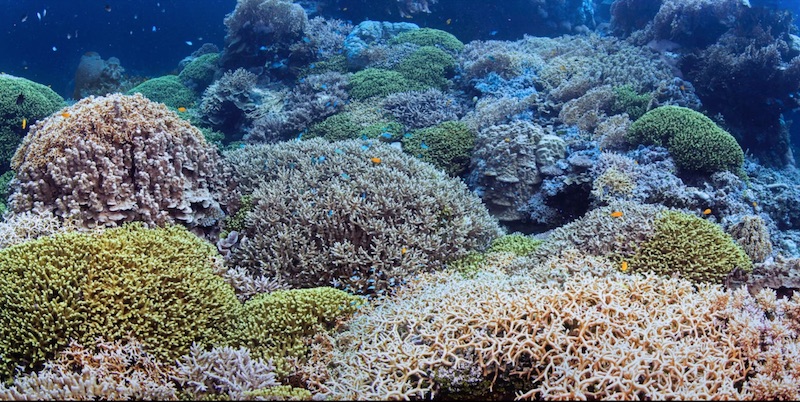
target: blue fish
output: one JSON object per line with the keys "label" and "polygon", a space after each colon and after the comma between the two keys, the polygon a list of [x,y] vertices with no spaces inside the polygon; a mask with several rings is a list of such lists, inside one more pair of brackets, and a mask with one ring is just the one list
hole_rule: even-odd
{"label": "blue fish", "polygon": [[302,41],[306,43],[309,43],[310,41],[310,39],[309,38],[304,36],[303,38],[302,36]]}
{"label": "blue fish", "polygon": [[490,32],[489,35],[494,36],[499,32],[496,30],[494,30]]}

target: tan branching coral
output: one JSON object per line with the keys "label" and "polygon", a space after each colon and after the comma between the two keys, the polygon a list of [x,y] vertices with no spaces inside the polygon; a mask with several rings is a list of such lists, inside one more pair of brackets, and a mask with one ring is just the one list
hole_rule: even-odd
{"label": "tan branching coral", "polygon": [[476,196],[469,192],[464,184],[430,165],[378,141],[355,140],[331,142],[321,139],[299,141],[249,147],[226,154],[236,170],[241,194],[252,193],[253,209],[245,219],[245,228],[238,233],[241,240],[231,251],[232,266],[240,265],[257,274],[275,278],[294,287],[332,286],[359,294],[381,293],[391,286],[398,285],[417,272],[437,269],[446,261],[464,256],[469,250],[485,248],[492,239],[502,234],[502,230]]}
{"label": "tan branching coral", "polygon": [[60,219],[72,219],[81,227],[116,226],[128,221],[142,221],[148,224],[177,222],[190,226],[210,227],[223,216],[220,201],[223,185],[223,167],[214,147],[206,142],[202,133],[162,104],[152,102],[138,94],[131,96],[113,94],[102,97],[88,97],[50,117],[33,127],[14,156],[11,166],[18,172],[11,184],[10,209],[15,212],[34,210],[51,212]]}
{"label": "tan branching coral", "polygon": [[7,387],[0,382],[0,400],[178,400],[176,388],[169,378],[172,368],[153,358],[139,341],[131,339],[111,342],[98,340],[97,344],[87,348],[74,341],[54,361],[48,362],[43,370],[15,378],[13,384]]}
{"label": "tan branching coral", "polygon": [[[562,284],[538,284],[526,275],[512,276],[485,273],[466,280],[455,274],[438,273],[427,275],[396,296],[357,315],[346,330],[334,337],[328,353],[319,353],[320,361],[328,359],[329,364],[315,374],[309,384],[323,395],[333,399],[405,399],[441,397],[544,399],[740,399],[753,396],[749,387],[739,388],[754,366],[771,374],[791,368],[788,358],[771,370],[757,349],[765,343],[758,338],[764,331],[752,331],[747,337],[726,327],[733,301],[746,299],[746,294],[734,299],[719,286],[699,285],[680,279],[654,276],[614,274],[602,277],[577,273]],[[781,335],[787,346],[796,345],[796,335],[785,330]],[[764,389],[779,389],[780,382],[771,377]],[[736,345],[743,339],[755,343],[750,351]]]}

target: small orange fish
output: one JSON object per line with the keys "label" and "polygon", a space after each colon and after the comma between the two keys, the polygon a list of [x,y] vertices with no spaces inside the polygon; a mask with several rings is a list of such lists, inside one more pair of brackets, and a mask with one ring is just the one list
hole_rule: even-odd
{"label": "small orange fish", "polygon": [[752,204],[754,208],[757,208],[758,206],[757,202],[753,201]]}
{"label": "small orange fish", "polygon": [[407,251],[406,247],[402,247],[401,250],[401,254],[405,254]]}
{"label": "small orange fish", "polygon": [[380,164],[382,162],[381,158],[377,157],[373,157],[369,160],[375,164]]}
{"label": "small orange fish", "polygon": [[71,116],[71,114],[67,112],[63,112],[62,114],[61,112],[61,116],[64,118],[67,118]]}
{"label": "small orange fish", "polygon": [[617,218],[622,216],[623,214],[623,212],[619,211],[614,211],[609,215],[612,217]]}
{"label": "small orange fish", "polygon": [[711,214],[712,210],[709,208],[706,209],[702,211],[704,212],[701,212],[705,215],[707,215]]}
{"label": "small orange fish", "polygon": [[21,126],[23,130],[25,130],[27,126],[27,120],[28,119],[24,118],[23,117]]}
{"label": "small orange fish", "polygon": [[184,107],[179,107],[177,110],[182,113],[187,111],[188,110]]}
{"label": "small orange fish", "polygon": [[680,89],[681,91],[685,91],[685,87],[684,85],[680,85]]}
{"label": "small orange fish", "polygon": [[620,268],[622,272],[625,272],[629,269],[627,261],[622,261],[621,266],[621,268]]}

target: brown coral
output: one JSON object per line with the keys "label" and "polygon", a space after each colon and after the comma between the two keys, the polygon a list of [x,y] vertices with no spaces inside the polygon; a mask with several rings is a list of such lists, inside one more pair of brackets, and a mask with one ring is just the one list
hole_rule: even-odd
{"label": "brown coral", "polygon": [[72,218],[78,225],[88,227],[115,226],[128,221],[142,221],[148,224],[178,222],[190,226],[213,226],[223,214],[220,205],[221,192],[224,186],[221,161],[214,148],[206,142],[201,132],[161,104],[152,102],[138,94],[130,96],[114,94],[106,96],[86,98],[35,125],[12,159],[12,167],[18,172],[11,184],[10,209],[16,213],[30,210],[49,211],[63,219]]}

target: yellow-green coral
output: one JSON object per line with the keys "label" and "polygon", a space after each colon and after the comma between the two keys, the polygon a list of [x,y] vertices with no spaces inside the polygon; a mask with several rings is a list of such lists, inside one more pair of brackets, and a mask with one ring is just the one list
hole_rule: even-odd
{"label": "yellow-green coral", "polygon": [[523,257],[529,255],[535,251],[542,242],[542,240],[536,239],[517,233],[502,236],[493,240],[487,252],[511,252],[518,256]]}
{"label": "yellow-green coral", "polygon": [[129,335],[141,340],[156,357],[171,360],[187,353],[193,342],[208,345],[221,344],[228,339],[241,306],[231,286],[213,272],[212,262],[217,250],[180,226],[149,229],[140,224],[129,224],[121,227],[90,234],[73,232],[46,237],[2,249],[0,255],[0,378],[10,378],[16,365],[35,370],[73,338],[84,344],[93,344],[96,338],[101,336],[108,340],[117,340]]}
{"label": "yellow-green coral", "polygon": [[642,245],[629,261],[629,266],[635,270],[651,271],[663,275],[678,274],[682,277],[697,282],[705,282],[720,283],[735,267],[748,272],[752,271],[752,263],[741,247],[717,225],[698,217],[677,211],[665,211],[656,219],[654,235]]}
{"label": "yellow-green coral", "polygon": [[[258,400],[285,401],[297,401],[312,400],[312,393],[306,389],[293,387],[289,385],[280,385],[278,386],[268,387],[257,390],[244,392],[244,396]],[[259,398],[266,398],[264,399],[257,399]]]}
{"label": "yellow-green coral", "polygon": [[307,353],[306,338],[314,334],[320,327],[330,327],[338,320],[348,316],[361,306],[362,302],[361,298],[330,287],[282,290],[256,296],[245,303],[237,336],[239,345],[249,348],[253,356],[266,360],[272,359],[277,374],[284,375],[289,374],[290,364],[286,359],[303,357]]}
{"label": "yellow-green coral", "polygon": [[666,146],[680,169],[695,171],[712,172],[728,169],[740,174],[744,158],[742,149],[733,137],[703,114],[687,108],[669,105],[656,108],[649,111],[631,125],[627,137],[629,141],[635,144],[650,144]]}

